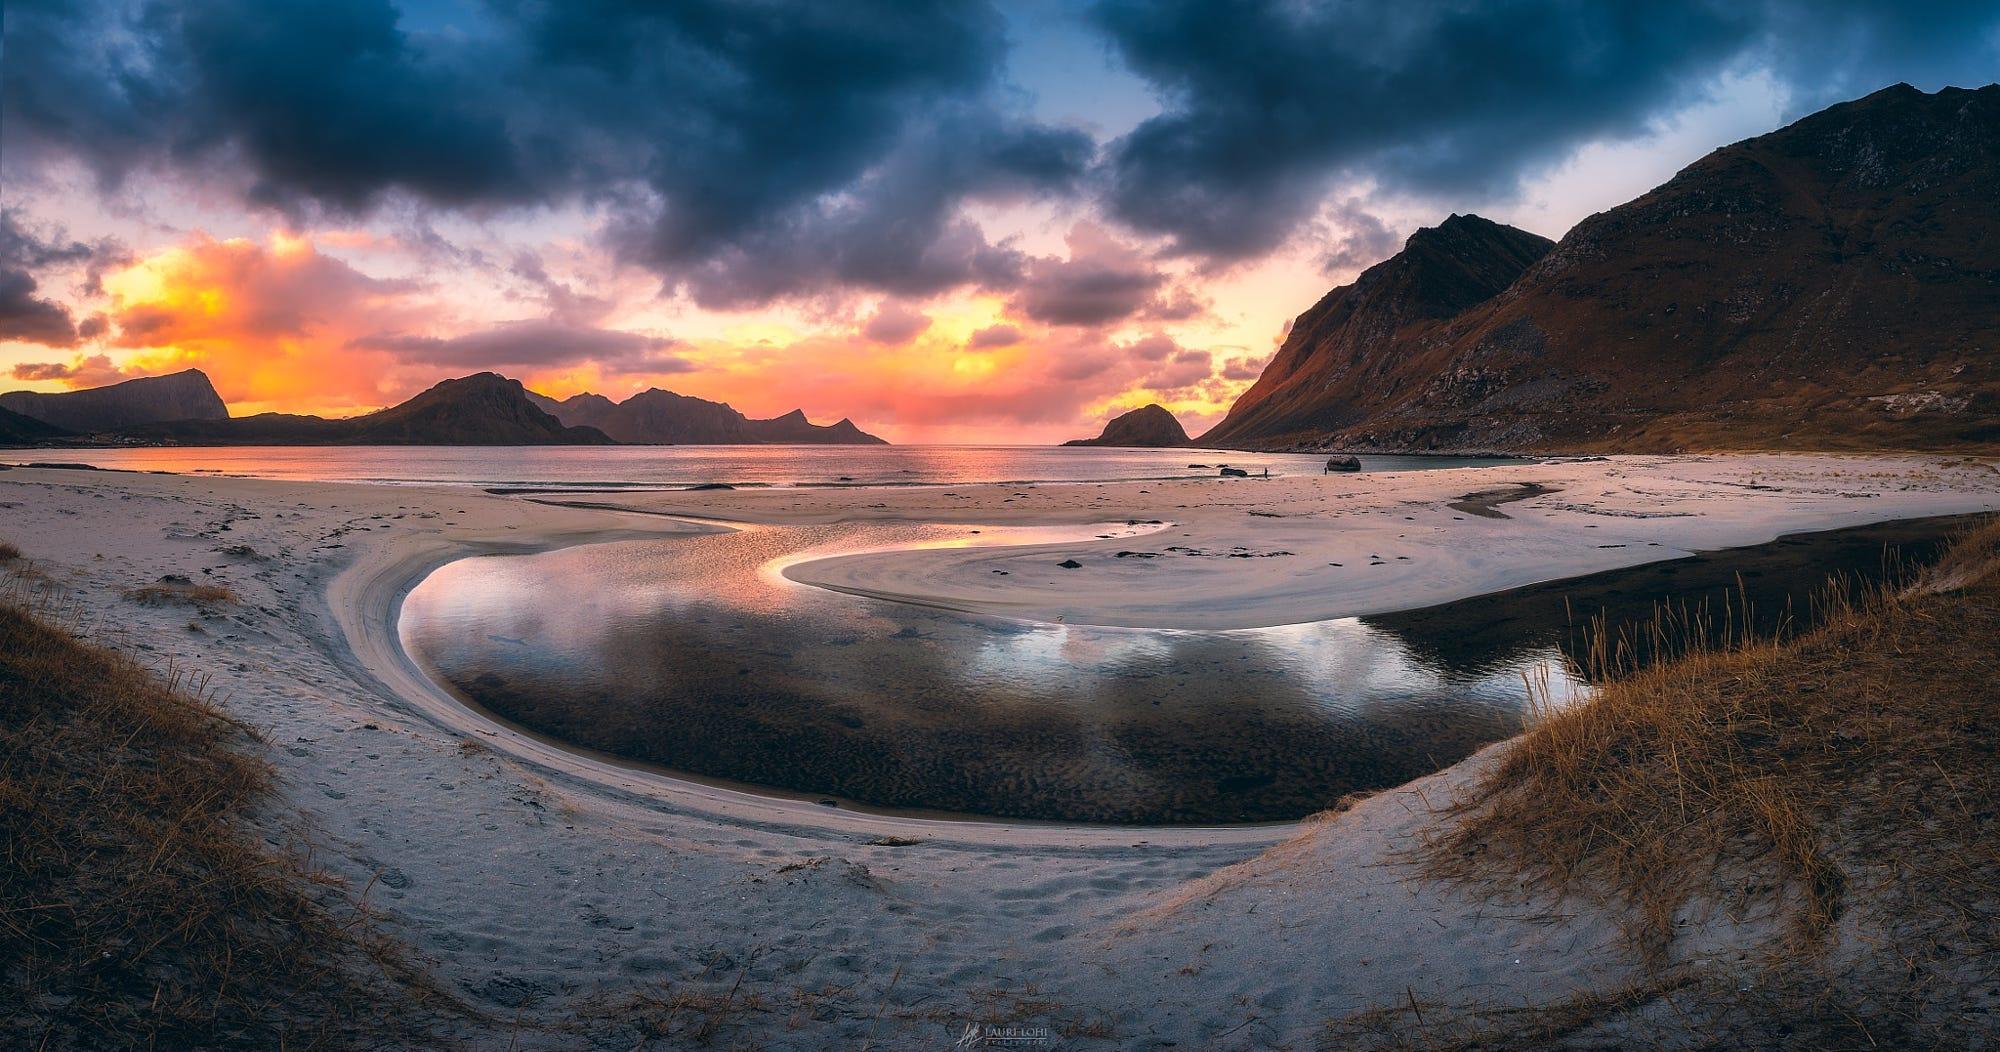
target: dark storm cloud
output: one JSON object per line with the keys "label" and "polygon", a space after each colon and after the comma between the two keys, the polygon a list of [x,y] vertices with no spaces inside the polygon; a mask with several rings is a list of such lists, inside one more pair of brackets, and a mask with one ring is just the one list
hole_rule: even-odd
{"label": "dark storm cloud", "polygon": [[1147,254],[1116,238],[1097,223],[1079,223],[1067,235],[1068,258],[1043,257],[1028,261],[1009,307],[1024,316],[1047,324],[1094,327],[1139,315],[1160,320],[1183,319],[1200,314],[1206,306],[1183,289],[1170,298],[1161,295],[1167,279]]}
{"label": "dark storm cloud", "polygon": [[1164,109],[1112,145],[1104,174],[1109,210],[1137,230],[1170,237],[1178,251],[1224,260],[1255,255],[1280,243],[1308,218],[1332,181],[1343,175],[1371,177],[1396,190],[1461,198],[1508,195],[1521,177],[1588,141],[1636,135],[1651,118],[1687,102],[1720,72],[1746,64],[1771,70],[1808,109],[1899,80],[1990,79],[1996,10],[1991,2],[1916,4],[1871,0],[1612,4],[1564,0],[1472,4],[1437,0],[1385,4],[1263,0],[1101,0],[1093,14],[1129,68],[1154,86]]}
{"label": "dark storm cloud", "polygon": [[1322,267],[1329,272],[1363,268],[1381,260],[1395,252],[1402,245],[1402,238],[1378,217],[1369,212],[1361,200],[1348,198],[1334,203],[1326,209],[1323,217],[1333,228],[1322,257]]}
{"label": "dark storm cloud", "polygon": [[967,284],[1002,289],[1018,284],[1029,259],[1011,247],[989,243],[978,226],[958,214],[965,200],[1015,200],[1059,192],[1073,182],[1089,162],[1092,146],[1084,134],[1022,123],[963,106],[911,125],[866,172],[860,173],[837,195],[826,195],[756,217],[733,229],[726,241],[689,240],[675,220],[672,202],[634,207],[627,235],[613,239],[625,256],[677,277],[699,305],[718,308],[753,306],[797,290],[856,285],[919,298]]}
{"label": "dark storm cloud", "polygon": [[689,372],[694,366],[685,360],[665,353],[676,341],[638,333],[568,324],[553,320],[523,320],[449,338],[400,334],[380,334],[352,342],[359,349],[394,351],[402,360],[443,366],[488,367],[557,367],[592,362],[616,372]]}
{"label": "dark storm cloud", "polygon": [[[0,340],[11,340],[66,347],[77,343],[81,334],[67,307],[37,294],[41,286],[35,272],[50,267],[93,262],[102,249],[56,236],[45,240],[24,228],[13,210],[0,210]],[[89,318],[83,324],[95,334],[102,331],[102,323]]]}
{"label": "dark storm cloud", "polygon": [[1018,254],[990,244],[956,213],[964,201],[1061,192],[1088,166],[1093,146],[1089,136],[1012,117],[1000,101],[1006,27],[989,5],[972,2],[817,4],[808,0],[537,3],[495,0],[447,8],[448,24],[383,0],[274,5],[251,0],[10,0],[5,13],[9,58],[0,80],[5,158],[11,167],[58,155],[80,158],[108,184],[144,167],[241,175],[252,198],[292,211],[362,211],[394,194],[437,206],[472,209],[587,201],[609,205],[619,249],[711,304],[743,305],[843,284],[922,293],[967,282],[1007,283],[1020,269]]}

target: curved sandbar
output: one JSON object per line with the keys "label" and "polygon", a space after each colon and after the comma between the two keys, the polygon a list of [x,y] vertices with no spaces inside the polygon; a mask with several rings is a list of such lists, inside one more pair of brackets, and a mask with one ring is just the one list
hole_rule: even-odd
{"label": "curved sandbar", "polygon": [[[918,506],[926,494],[881,495],[874,501],[909,517],[995,514],[994,499],[1049,517],[1071,507],[1172,519],[1173,526],[1151,537],[979,550],[936,549],[847,555],[792,564],[784,571],[791,580],[857,595],[1030,620],[1133,628],[1209,630],[1266,627],[1413,609],[1523,586],[1710,551],[1767,543],[1784,534],[2000,508],[2000,473],[1981,461],[1776,455],[1748,457],[1635,457],[1358,476],[1191,480],[1140,487],[1054,485],[992,492],[954,507]],[[763,496],[721,502],[741,516],[781,522],[861,510],[831,494],[813,512],[781,510],[778,498]],[[1481,515],[1451,505],[1510,483],[1542,487]]]}

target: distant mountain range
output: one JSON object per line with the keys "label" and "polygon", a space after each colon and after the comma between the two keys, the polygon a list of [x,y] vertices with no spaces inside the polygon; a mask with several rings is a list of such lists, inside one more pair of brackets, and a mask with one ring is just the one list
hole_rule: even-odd
{"label": "distant mountain range", "polygon": [[399,405],[362,416],[340,419],[273,413],[236,418],[171,421],[123,429],[117,436],[128,441],[180,444],[363,445],[609,445],[613,440],[593,428],[568,427],[533,404],[518,381],[489,372],[442,382]]}
{"label": "distant mountain range", "polygon": [[591,422],[600,419],[633,442],[700,444],[740,443],[885,444],[844,419],[832,426],[814,426],[799,411],[771,420],[748,420],[727,405],[651,389],[620,404],[593,394],[558,402],[525,390],[518,381],[488,372],[442,382],[399,405],[362,416],[338,419],[275,413],[233,418],[203,372],[189,370],[168,376],[137,379],[101,388],[57,394],[15,392],[0,396],[0,444],[361,445],[604,445],[619,441]]}
{"label": "distant mountain range", "polygon": [[1154,448],[1188,446],[1190,441],[1182,426],[1170,411],[1155,403],[1124,413],[1108,422],[1097,438],[1065,441],[1064,446],[1097,446]]}
{"label": "distant mountain range", "polygon": [[598,428],[617,442],[641,444],[887,444],[884,440],[861,431],[845,417],[833,425],[812,425],[801,409],[773,419],[750,419],[727,404],[650,388],[621,402],[588,392],[560,401],[530,391],[529,397],[535,404],[568,424]]}
{"label": "distant mountain range", "polygon": [[1558,243],[1474,216],[1453,216],[1300,315],[1264,373],[1199,444],[1258,449],[1613,451],[1762,448],[1994,450],[2000,442],[2000,86],[1926,93],[1902,84],[1711,153],[1640,199],[1584,220]]}

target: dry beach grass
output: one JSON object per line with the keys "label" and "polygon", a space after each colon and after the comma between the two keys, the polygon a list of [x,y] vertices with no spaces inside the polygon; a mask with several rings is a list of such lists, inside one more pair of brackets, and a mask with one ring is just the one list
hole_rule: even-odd
{"label": "dry beach grass", "polygon": [[[1701,641],[1699,617],[1666,615],[1645,638],[1602,639],[1590,662],[1614,677],[1587,703],[1547,716],[1457,802],[1420,854],[1430,876],[1482,884],[1499,897],[1548,904],[1581,898],[1616,910],[1653,977],[1629,987],[1534,1006],[1397,1004],[1335,1024],[1334,1043],[1417,1048],[1593,1048],[1607,1040],[1645,1047],[1960,1047],[1992,1032],[2000,925],[2000,665],[2000,522],[1964,534],[1942,560],[1897,586],[1865,593],[1830,586],[1823,625],[1807,633],[1719,645]],[[1724,967],[1713,947],[1690,950],[1711,917],[1765,918],[1771,941]],[[1678,657],[1640,666],[1637,655],[1678,647]]]}
{"label": "dry beach grass", "polygon": [[274,790],[273,768],[255,755],[254,734],[222,714],[177,671],[162,677],[50,624],[46,597],[39,613],[12,601],[0,602],[0,955],[0,1045],[27,1048],[202,1048],[348,1047],[420,1037],[418,1008],[427,993],[418,971],[397,947],[377,934],[368,913],[298,853],[272,843],[283,833],[256,828],[255,811]]}

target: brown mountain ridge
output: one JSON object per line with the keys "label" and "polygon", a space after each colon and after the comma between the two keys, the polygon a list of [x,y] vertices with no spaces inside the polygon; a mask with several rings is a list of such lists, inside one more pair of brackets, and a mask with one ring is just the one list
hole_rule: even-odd
{"label": "brown mountain ridge", "polygon": [[1472,216],[1457,216],[1411,237],[1404,249],[1301,315],[1265,372],[1201,445],[1267,449],[1602,451],[1749,448],[2000,449],[2000,87],[1926,93],[1902,84],[1711,153],[1634,202],[1587,218],[1557,243]]}
{"label": "brown mountain ridge", "polygon": [[730,405],[653,388],[634,395],[620,403],[594,393],[579,394],[560,401],[530,391],[529,397],[537,406],[561,419],[564,423],[598,428],[619,443],[645,444],[887,444],[884,440],[862,431],[846,418],[831,425],[812,425],[801,409],[772,419],[750,419]]}

